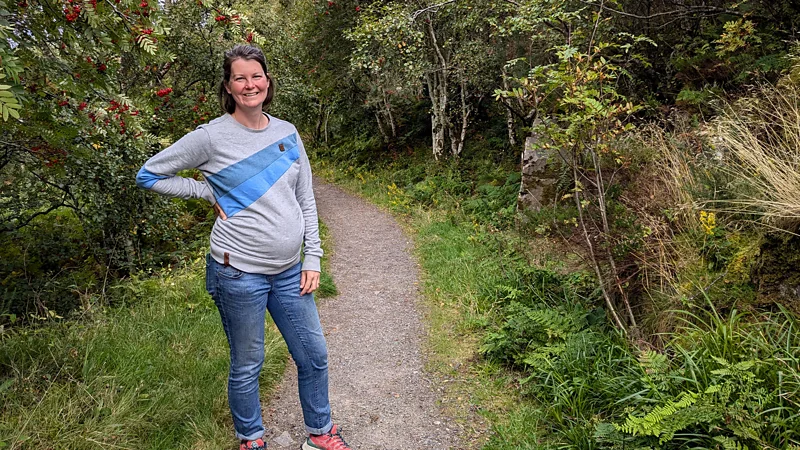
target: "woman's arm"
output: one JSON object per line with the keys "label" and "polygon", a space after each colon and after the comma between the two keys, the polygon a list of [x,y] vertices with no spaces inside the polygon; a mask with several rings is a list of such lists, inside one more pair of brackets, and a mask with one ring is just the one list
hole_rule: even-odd
{"label": "woman's arm", "polygon": [[305,224],[304,239],[304,260],[302,270],[307,271],[320,272],[320,261],[323,254],[319,233],[317,212],[312,183],[312,175],[309,161],[302,142],[298,133],[297,140],[300,153],[299,164],[300,162],[300,171],[296,183],[295,193],[297,200],[302,212]]}
{"label": "woman's arm", "polygon": [[177,172],[185,169],[198,168],[208,161],[210,142],[206,131],[200,128],[189,133],[167,148],[150,158],[139,171],[136,178],[137,186],[165,195],[187,199],[192,198],[204,198],[212,204],[216,204],[216,200],[210,187],[205,181],[200,181],[190,178],[176,176]]}

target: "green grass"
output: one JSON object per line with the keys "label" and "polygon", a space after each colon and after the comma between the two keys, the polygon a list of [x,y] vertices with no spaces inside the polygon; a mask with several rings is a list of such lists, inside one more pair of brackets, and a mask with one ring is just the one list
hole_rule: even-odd
{"label": "green grass", "polygon": [[[228,351],[216,308],[204,288],[204,263],[200,258],[186,269],[164,273],[150,279],[125,283],[119,287],[125,306],[87,312],[81,320],[56,322],[34,329],[19,329],[3,336],[0,360],[0,442],[10,449],[44,448],[93,449],[123,448],[128,449],[221,449],[235,446],[226,399]],[[266,360],[261,380],[262,394],[270,391],[282,375],[287,353],[282,339],[274,328],[268,327]]]}
{"label": "green grass", "polygon": [[338,295],[338,290],[330,273],[329,264],[329,256],[333,248],[329,230],[323,221],[319,220],[320,237],[324,254],[321,263],[321,268],[320,285],[318,289],[315,293],[315,298],[326,298]]}
{"label": "green grass", "polygon": [[[113,308],[89,303],[81,314],[69,320],[46,322],[34,328],[21,327],[0,335],[0,449],[56,448],[61,449],[198,449],[216,450],[236,447],[227,402],[228,348],[215,305],[205,289],[205,261],[199,257],[186,267],[176,270],[167,269],[149,278],[124,281],[113,288]],[[262,397],[266,397],[282,378],[288,353],[280,335],[269,319],[266,335],[266,357],[260,380]],[[324,256],[319,298],[336,295],[337,289],[328,271],[328,258]],[[320,223],[324,252],[331,252],[328,229]]]}

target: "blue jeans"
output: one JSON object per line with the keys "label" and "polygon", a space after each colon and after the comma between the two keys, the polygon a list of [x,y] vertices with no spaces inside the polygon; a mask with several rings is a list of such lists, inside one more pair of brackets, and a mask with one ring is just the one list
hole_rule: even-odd
{"label": "blue jeans", "polygon": [[297,366],[299,394],[306,429],[309,434],[324,434],[332,428],[328,391],[328,370],[327,349],[313,294],[300,295],[301,263],[279,274],[269,275],[248,273],[219,263],[207,254],[206,286],[218,309],[230,349],[230,369],[228,383],[228,399],[238,439],[255,440],[264,434],[259,395],[258,379],[264,360],[265,313],[267,309],[280,331]]}

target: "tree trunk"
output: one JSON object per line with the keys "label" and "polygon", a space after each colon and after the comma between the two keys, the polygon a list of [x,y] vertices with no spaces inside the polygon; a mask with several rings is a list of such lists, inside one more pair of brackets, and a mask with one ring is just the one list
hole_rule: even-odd
{"label": "tree trunk", "polygon": [[391,130],[391,137],[394,141],[397,137],[397,133],[396,124],[392,113],[392,109],[391,104],[388,99],[384,90],[383,99],[384,97],[384,105],[386,112],[387,119],[389,123],[389,126]]}
{"label": "tree trunk", "polygon": [[389,141],[389,137],[387,134],[382,121],[381,118],[381,112],[376,110],[375,115],[376,121],[380,132],[383,139],[384,143],[388,143]]}
{"label": "tree trunk", "polygon": [[446,84],[444,94],[439,93],[442,88],[440,85],[439,77],[436,72],[426,76],[426,80],[429,88],[429,94],[432,104],[431,122],[432,124],[432,149],[434,158],[438,161],[444,153],[446,126]]}
{"label": "tree trunk", "polygon": [[469,117],[473,109],[466,103],[466,79],[462,70],[460,74],[460,85],[461,107],[461,117],[462,119],[460,132],[458,136],[451,136],[451,148],[452,156],[459,157],[463,149],[466,133],[469,122]]}
{"label": "tree trunk", "polygon": [[323,125],[324,133],[324,137],[325,145],[328,145],[329,139],[328,125],[331,114],[331,110],[326,108],[324,112],[324,121]]}
{"label": "tree trunk", "polygon": [[[514,128],[514,117],[512,112],[510,108],[506,107],[505,109],[506,117],[506,121],[509,143],[510,146],[513,147],[517,145],[516,138]],[[504,68],[502,73],[503,85],[503,89],[508,92],[509,88],[506,70]],[[503,102],[508,101],[504,99]]]}
{"label": "tree trunk", "polygon": [[431,116],[432,124],[432,146],[435,159],[438,160],[444,154],[445,140],[449,122],[447,114],[448,92],[447,88],[448,70],[448,62],[438,45],[436,35],[432,25],[432,21],[428,19],[427,27],[431,44],[434,51],[434,70],[426,76],[430,98],[432,103],[432,112]]}

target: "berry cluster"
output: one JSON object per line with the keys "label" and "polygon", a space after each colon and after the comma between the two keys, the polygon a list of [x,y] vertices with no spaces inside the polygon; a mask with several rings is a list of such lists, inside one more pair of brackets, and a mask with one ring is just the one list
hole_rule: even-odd
{"label": "berry cluster", "polygon": [[78,1],[73,2],[73,0],[66,0],[66,4],[63,11],[65,15],[66,20],[71,23],[78,19],[82,8],[82,4]]}
{"label": "berry cluster", "polygon": [[86,58],[86,62],[96,68],[99,72],[104,73],[107,69],[107,65],[104,63],[97,63],[97,64],[93,62],[92,58],[87,56]]}
{"label": "berry cluster", "polygon": [[217,11],[218,16],[214,17],[216,22],[221,22],[225,23],[230,22],[234,24],[239,25],[241,24],[241,17],[237,14],[231,15],[230,17],[225,15],[221,12]]}
{"label": "berry cluster", "polygon": [[156,95],[159,97],[164,97],[168,95],[173,92],[172,88],[167,88],[157,91]]}

